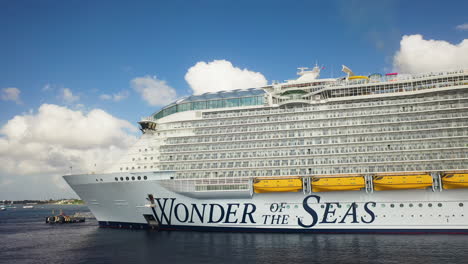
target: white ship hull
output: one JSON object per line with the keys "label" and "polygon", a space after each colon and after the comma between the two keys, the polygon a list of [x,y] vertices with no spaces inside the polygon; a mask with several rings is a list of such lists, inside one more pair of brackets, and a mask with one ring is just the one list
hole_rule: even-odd
{"label": "white ship hull", "polygon": [[[227,193],[227,198],[208,198],[198,199],[174,192],[165,187],[164,179],[158,179],[157,174],[147,173],[116,173],[110,174],[72,175],[64,177],[73,189],[86,203],[99,222],[101,227],[127,228],[139,229],[154,228],[166,230],[235,231],[271,232],[365,233],[468,233],[468,189],[444,190],[409,190],[377,191],[370,193],[363,191],[344,191],[309,193],[298,192],[290,193],[267,193],[263,194]],[[148,180],[132,180],[121,182],[114,181],[114,177],[148,175]],[[149,193],[154,196],[154,205],[148,198]]]}

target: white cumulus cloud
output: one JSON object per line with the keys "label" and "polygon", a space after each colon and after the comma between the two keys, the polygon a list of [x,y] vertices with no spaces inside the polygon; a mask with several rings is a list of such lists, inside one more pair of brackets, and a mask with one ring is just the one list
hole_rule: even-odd
{"label": "white cumulus cloud", "polygon": [[1,91],[1,99],[7,101],[13,101],[17,103],[17,104],[21,104],[22,103],[20,99],[20,93],[21,93],[20,89],[12,87],[8,87],[10,88],[3,88]]}
{"label": "white cumulus cloud", "polygon": [[58,189],[65,186],[60,176],[69,173],[71,166],[74,173],[88,173],[95,170],[99,171],[107,168],[121,156],[137,139],[133,134],[137,129],[127,121],[119,119],[100,109],[94,109],[88,112],[76,111],[61,106],[49,104],[42,104],[36,113],[28,113],[16,116],[8,121],[0,130],[0,182],[10,183],[4,186],[0,185],[0,194],[9,192],[19,196],[31,197],[31,193],[42,195],[40,186],[35,186],[34,190],[30,189],[19,189],[11,190],[11,185],[18,185],[22,182],[36,183],[47,189]]}
{"label": "white cumulus cloud", "polygon": [[59,98],[62,100],[66,103],[69,104],[73,103],[79,100],[81,98],[77,95],[74,95],[70,88],[64,88],[60,90]]}
{"label": "white cumulus cloud", "polygon": [[164,105],[168,104],[172,102],[176,99],[176,90],[167,84],[166,81],[157,79],[157,76],[147,76],[143,77],[139,77],[135,78],[130,82],[133,89],[139,93],[143,100],[144,100],[149,104],[153,106],[160,105]]}
{"label": "white cumulus cloud", "polygon": [[402,37],[400,44],[400,50],[396,52],[393,59],[393,63],[395,70],[405,73],[417,73],[435,71],[454,70],[459,69],[468,68],[468,39],[465,39],[458,44],[452,44],[446,41],[440,40],[425,40],[422,35],[416,34],[418,35],[406,35]]}
{"label": "white cumulus cloud", "polygon": [[457,25],[456,28],[456,29],[461,30],[468,30],[468,23],[464,23],[464,24]]}
{"label": "white cumulus cloud", "polygon": [[232,63],[226,60],[215,60],[209,63],[202,61],[197,63],[188,70],[185,76],[185,79],[192,89],[195,94],[201,94],[207,92],[215,92],[219,91],[259,87],[267,85],[267,79],[260,73],[238,68],[233,66]]}
{"label": "white cumulus cloud", "polygon": [[129,96],[129,92],[127,91],[123,91],[113,94],[104,94],[100,95],[100,99],[105,100],[111,100],[117,102],[121,101],[121,100],[125,99]]}

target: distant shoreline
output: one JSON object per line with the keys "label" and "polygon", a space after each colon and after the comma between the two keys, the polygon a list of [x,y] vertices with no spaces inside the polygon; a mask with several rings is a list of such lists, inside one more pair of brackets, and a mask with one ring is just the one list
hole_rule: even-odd
{"label": "distant shoreline", "polygon": [[49,205],[47,204],[54,205],[85,205],[85,202],[81,200],[77,199],[63,199],[55,200],[49,199],[51,200],[6,200],[0,201],[0,205],[5,206],[20,204],[33,205]]}

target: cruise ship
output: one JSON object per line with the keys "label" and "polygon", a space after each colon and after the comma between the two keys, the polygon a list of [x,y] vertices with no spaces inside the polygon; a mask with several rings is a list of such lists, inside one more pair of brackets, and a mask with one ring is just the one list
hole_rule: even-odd
{"label": "cruise ship", "polygon": [[65,180],[87,205],[102,227],[168,230],[277,232],[346,233],[468,233],[468,70],[411,75],[398,73],[358,75],[344,65],[342,78],[320,78],[320,66],[299,69],[297,79],[262,87],[201,94],[183,98],[140,120],[141,137],[121,160],[102,173],[64,176]]}

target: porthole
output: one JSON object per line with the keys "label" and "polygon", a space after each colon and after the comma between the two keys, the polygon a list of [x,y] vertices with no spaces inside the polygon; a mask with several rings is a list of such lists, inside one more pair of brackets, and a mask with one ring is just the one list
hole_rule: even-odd
{"label": "porthole", "polygon": [[340,204],[337,205],[339,209],[340,208],[343,206]]}
{"label": "porthole", "polygon": [[372,207],[376,207],[376,204],[374,203],[373,202]]}
{"label": "porthole", "polygon": [[100,181],[102,182],[103,180],[101,177]]}
{"label": "porthole", "polygon": [[138,169],[140,169],[140,166],[138,166]]}
{"label": "porthole", "polygon": [[324,205],[319,206],[322,208],[324,208]]}
{"label": "porthole", "polygon": [[129,177],[126,177],[126,180],[129,181]]}
{"label": "porthole", "polygon": [[459,207],[463,207],[465,205],[463,203],[459,203]]}
{"label": "porthole", "polygon": [[142,177],[145,179],[143,180],[147,180],[147,176]]}
{"label": "porthole", "polygon": [[118,179],[119,178],[115,177],[115,181],[118,181]]}
{"label": "porthole", "polygon": [[120,168],[121,172],[123,169],[124,168]]}
{"label": "porthole", "polygon": [[428,207],[432,207],[432,203],[430,203],[429,202]]}
{"label": "porthole", "polygon": [[411,203],[410,202],[409,207],[413,207],[413,204]]}
{"label": "porthole", "polygon": [[135,178],[136,177],[132,176],[132,180],[135,180]]}
{"label": "porthole", "polygon": [[442,207],[442,203],[438,203],[438,207]]}
{"label": "porthole", "polygon": [[387,206],[385,204],[381,204],[381,207],[384,208]]}
{"label": "porthole", "polygon": [[423,207],[423,206],[420,202],[418,205],[419,207]]}
{"label": "porthole", "polygon": [[396,206],[393,204],[391,204],[390,207],[393,208]]}
{"label": "porthole", "polygon": [[140,180],[141,180],[141,176],[138,176],[137,179]]}
{"label": "porthole", "polygon": [[144,166],[144,169],[148,168],[146,167],[148,166]]}
{"label": "porthole", "polygon": [[120,177],[120,180],[123,181],[125,179],[122,177]]}
{"label": "porthole", "polygon": [[98,182],[98,179],[96,179],[96,182]]}
{"label": "porthole", "polygon": [[404,208],[404,204],[400,204],[401,209],[403,206]]}
{"label": "porthole", "polygon": [[290,207],[290,205],[288,205],[285,207],[289,209]]}

